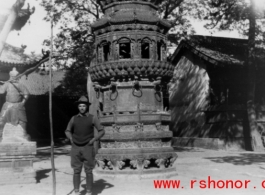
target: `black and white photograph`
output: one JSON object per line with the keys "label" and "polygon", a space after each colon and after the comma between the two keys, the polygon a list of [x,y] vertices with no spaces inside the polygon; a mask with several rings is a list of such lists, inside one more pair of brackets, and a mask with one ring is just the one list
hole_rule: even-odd
{"label": "black and white photograph", "polygon": [[0,0],[0,195],[198,195],[263,195],[265,191],[265,0]]}

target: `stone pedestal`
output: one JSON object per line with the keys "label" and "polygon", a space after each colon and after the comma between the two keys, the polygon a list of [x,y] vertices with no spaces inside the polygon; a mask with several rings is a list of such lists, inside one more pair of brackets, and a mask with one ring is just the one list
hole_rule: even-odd
{"label": "stone pedestal", "polygon": [[0,185],[7,184],[33,183],[37,182],[35,181],[36,174],[33,168],[33,161],[35,157],[36,151],[36,142],[30,142],[22,136],[21,131],[21,126],[14,126],[7,124],[4,129],[2,142],[0,144]]}
{"label": "stone pedestal", "polygon": [[132,90],[133,82],[116,82],[118,96],[114,99],[110,99],[112,91],[102,89],[103,110],[100,114],[100,120],[105,130],[105,134],[101,139],[101,146],[96,157],[97,165],[95,171],[96,174],[106,177],[133,177],[141,179],[148,178],[167,178],[176,174],[176,169],[173,163],[177,160],[177,155],[171,145],[172,133],[169,129],[169,124],[171,120],[170,112],[164,111],[163,102],[163,96],[162,92],[156,92],[154,88],[154,84],[149,81],[140,81],[138,82],[142,89],[134,92],[141,93],[141,96],[132,95]]}

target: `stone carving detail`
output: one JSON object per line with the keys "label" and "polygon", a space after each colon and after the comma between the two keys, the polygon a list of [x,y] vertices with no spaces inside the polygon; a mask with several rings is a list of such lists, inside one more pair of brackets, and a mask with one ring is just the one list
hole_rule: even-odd
{"label": "stone carving detail", "polygon": [[115,148],[121,148],[119,149],[125,148],[123,149],[128,148],[138,148],[139,146],[137,142],[115,142]]}
{"label": "stone carving detail", "polygon": [[104,170],[106,166],[104,161],[102,160],[96,160],[98,167],[99,167]]}
{"label": "stone carving detail", "polygon": [[109,170],[114,170],[115,168],[115,164],[117,164],[115,160],[111,161],[112,160],[96,160],[96,162],[98,166],[98,168],[102,168],[100,169],[104,170],[108,169]]}
{"label": "stone carving detail", "polygon": [[155,162],[160,169],[165,168],[165,159],[157,159]]}
{"label": "stone carving detail", "polygon": [[171,141],[167,141],[169,142],[161,142],[161,146],[164,147],[170,147],[171,145]]}
{"label": "stone carving detail", "polygon": [[163,131],[161,123],[156,123],[155,125],[157,130],[159,131]]}
{"label": "stone carving detail", "polygon": [[110,170],[114,169],[113,163],[110,161],[107,162],[107,166]]}
{"label": "stone carving detail", "polygon": [[178,157],[175,156],[168,158],[165,163],[165,166],[168,167],[172,167],[177,158]]}
{"label": "stone carving detail", "polygon": [[[134,59],[136,60],[126,61],[116,61],[118,62],[114,64],[111,62],[105,62],[99,65],[92,66],[89,70],[89,71],[91,75],[91,79],[94,81],[99,81],[110,77],[108,76],[111,75],[114,77],[120,77],[119,73],[123,70],[127,71],[129,75],[140,75],[138,74],[149,76],[155,75],[160,76],[164,78],[169,78],[173,76],[174,68],[174,66],[173,66],[167,62],[157,61],[159,67],[156,67],[154,63],[151,63],[150,64],[150,60],[140,60]],[[118,60],[119,51],[117,47],[116,53],[117,59],[115,60]],[[148,62],[149,64],[145,65],[147,64],[144,62]],[[119,44],[115,44],[118,46],[119,48]]]}
{"label": "stone carving detail", "polygon": [[120,128],[122,127],[115,125],[117,124],[112,124],[113,132],[120,132]]}
{"label": "stone carving detail", "polygon": [[118,60],[119,58],[119,45],[116,41],[115,43],[115,49],[114,56],[114,60]]}
{"label": "stone carving detail", "polygon": [[131,42],[131,58],[134,58],[135,54],[135,47],[136,43],[135,42]]}
{"label": "stone carving detail", "polygon": [[3,105],[0,112],[0,142],[3,138],[2,133],[5,127],[5,135],[9,137],[12,136],[12,141],[17,142],[15,141],[22,142],[29,141],[30,136],[26,134],[26,129],[27,119],[25,109],[25,104],[29,96],[29,92],[26,86],[20,83],[16,78],[19,74],[15,67],[9,73],[10,78],[8,79],[11,81],[6,82],[2,85],[0,85],[0,94],[6,94],[6,101]]}
{"label": "stone carving detail", "polygon": [[138,161],[136,160],[132,160],[131,159],[130,164],[133,169],[137,169],[138,167]]}
{"label": "stone carving detail", "polygon": [[2,141],[3,143],[10,142],[29,142],[29,137],[24,129],[19,125],[15,126],[9,123],[6,123],[3,132],[3,136]]}
{"label": "stone carving detail", "polygon": [[141,123],[137,123],[135,126],[135,131],[141,131],[142,132],[144,128],[144,125]]}
{"label": "stone carving detail", "polygon": [[177,158],[178,157],[173,157],[171,158],[170,159],[170,164],[168,164],[172,167]]}
{"label": "stone carving detail", "polygon": [[151,42],[150,43],[150,59],[155,59],[155,42],[153,41]]}
{"label": "stone carving detail", "polygon": [[123,161],[117,161],[117,168],[121,170],[121,168],[122,170],[125,164],[125,162]]}
{"label": "stone carving detail", "polygon": [[[135,170],[140,170],[149,169],[152,165],[152,169],[156,167],[157,170],[169,169],[168,168],[172,167],[177,158],[177,156],[175,153],[172,157],[172,154],[169,153],[161,155],[162,154],[151,154],[147,156],[124,156],[120,158],[115,158],[106,160],[104,156],[102,160],[97,160],[99,166],[102,170],[106,169],[111,170],[124,170],[125,162],[125,160],[129,160],[130,168],[130,169]],[[155,161],[154,162],[156,166],[154,166],[154,164],[151,165],[151,161]]]}
{"label": "stone carving detail", "polygon": [[150,164],[150,160],[144,160],[143,164],[143,168],[148,168],[148,167]]}
{"label": "stone carving detail", "polygon": [[148,140],[143,141],[137,140],[139,141],[134,141],[120,142],[114,141],[116,142],[101,142],[101,147],[104,148],[114,149],[115,148],[119,149],[134,148],[153,148],[166,147],[170,147],[171,145],[171,141],[163,142],[160,140],[152,140],[146,141]]}

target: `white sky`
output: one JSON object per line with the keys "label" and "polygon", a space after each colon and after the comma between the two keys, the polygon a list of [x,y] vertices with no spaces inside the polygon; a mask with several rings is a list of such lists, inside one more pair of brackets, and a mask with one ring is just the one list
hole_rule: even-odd
{"label": "white sky", "polygon": [[[44,39],[48,39],[50,36],[50,23],[47,22],[42,19],[47,15],[44,9],[44,8],[39,5],[41,1],[39,0],[26,0],[24,8],[26,8],[28,4],[29,3],[31,7],[35,6],[35,12],[31,15],[30,19],[30,23],[28,23],[23,27],[21,31],[12,31],[9,35],[6,42],[14,46],[20,47],[23,43],[23,45],[27,45],[26,51],[24,52],[29,53],[34,50],[36,54],[37,54],[41,53],[42,45]],[[16,1],[17,0],[0,0],[0,12],[1,14],[8,10]]]}
{"label": "white sky", "polygon": [[[13,31],[10,33],[6,42],[14,46],[20,47],[22,44],[27,46],[25,53],[29,53],[34,50],[36,54],[41,53],[42,45],[44,39],[48,39],[50,36],[50,24],[42,19],[47,15],[44,8],[39,5],[42,0],[26,0],[25,7],[27,7],[28,2],[31,7],[35,6],[35,12],[30,18],[30,23],[28,23],[23,27],[21,31]],[[0,13],[2,14],[8,11],[8,10],[17,0],[0,0]],[[198,21],[192,22],[198,35],[211,35],[211,33],[204,28],[202,23]],[[237,37],[240,36],[235,32],[213,32],[212,36]],[[256,0],[259,1],[265,1],[265,0]],[[54,32],[56,34],[56,28]]]}

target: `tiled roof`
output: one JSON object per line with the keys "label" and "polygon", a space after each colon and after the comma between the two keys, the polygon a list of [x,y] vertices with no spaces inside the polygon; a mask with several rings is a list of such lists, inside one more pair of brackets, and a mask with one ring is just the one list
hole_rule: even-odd
{"label": "tiled roof", "polygon": [[14,67],[16,67],[19,72],[21,73],[25,71],[25,70],[34,66],[35,66],[36,62],[37,59],[33,61],[28,55],[24,54],[24,52],[23,48],[19,48],[8,44],[6,43],[4,48],[0,57],[0,72],[9,72]]}
{"label": "tiled roof", "polygon": [[7,43],[6,42],[4,48],[0,57],[0,61],[10,63],[16,63],[20,64],[21,63],[25,63],[30,61],[30,57],[28,55],[24,54],[24,49],[22,48],[16,47],[11,45]]}
{"label": "tiled roof", "polygon": [[[23,76],[19,81],[27,87],[31,95],[42,95],[48,93],[49,89],[49,75],[41,75],[41,74],[37,72],[33,72],[27,76]],[[64,71],[57,71],[53,72],[53,78],[52,76],[53,81],[53,85],[54,89],[60,85],[64,77]]]}
{"label": "tiled roof", "polygon": [[227,65],[236,65],[243,66],[246,61],[248,54],[248,40],[244,39],[239,39],[219,37],[203,36],[192,36],[190,40],[185,40],[181,41],[171,58],[172,62],[180,56],[183,49],[187,49],[196,55],[213,64],[222,66]]}

